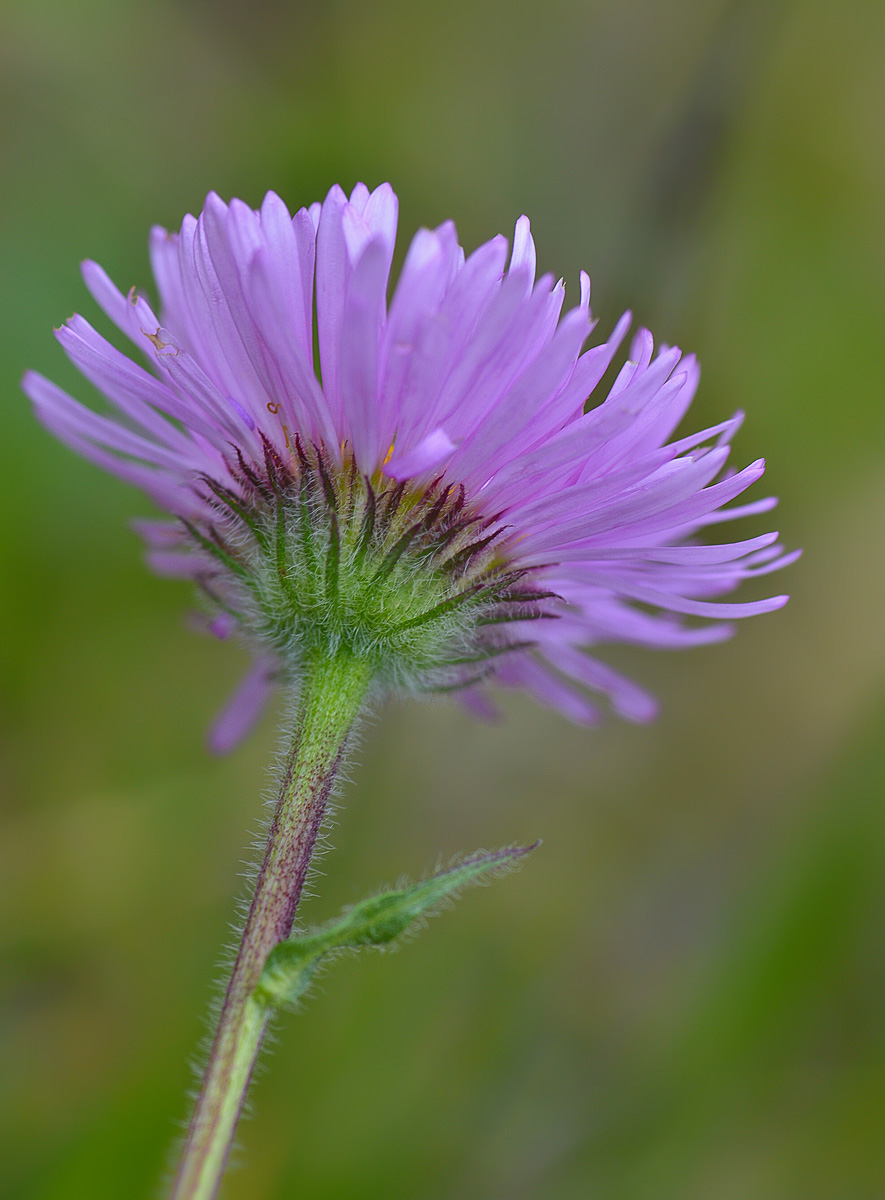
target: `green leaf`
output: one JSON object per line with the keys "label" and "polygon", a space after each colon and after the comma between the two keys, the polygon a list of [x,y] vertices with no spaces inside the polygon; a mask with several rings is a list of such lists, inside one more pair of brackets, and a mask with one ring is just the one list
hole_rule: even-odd
{"label": "green leaf", "polygon": [[277,945],[268,957],[254,996],[259,1003],[268,1007],[293,1006],[304,993],[324,960],[344,951],[371,947],[382,948],[394,942],[407,930],[447,901],[451,900],[465,887],[514,868],[519,860],[540,843],[529,846],[477,853],[418,883],[370,897],[344,911],[341,916],[324,928],[297,935]]}

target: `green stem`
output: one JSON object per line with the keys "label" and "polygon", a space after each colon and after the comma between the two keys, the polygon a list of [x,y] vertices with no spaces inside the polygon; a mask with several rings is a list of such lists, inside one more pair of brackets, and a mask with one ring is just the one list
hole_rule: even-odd
{"label": "green stem", "polygon": [[290,936],[296,911],[329,798],[370,683],[370,667],[344,650],[331,658],[314,657],[306,663],[301,684],[294,739],[239,950],[224,999],[201,1088],[169,1200],[211,1200],[217,1193],[253,1070],[267,1026],[270,1011],[255,1000],[254,993],[270,950]]}

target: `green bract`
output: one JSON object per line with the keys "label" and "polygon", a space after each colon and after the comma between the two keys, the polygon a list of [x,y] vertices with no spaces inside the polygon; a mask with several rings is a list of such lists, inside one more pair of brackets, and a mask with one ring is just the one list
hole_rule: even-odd
{"label": "green bract", "polygon": [[505,526],[472,510],[462,489],[437,479],[422,489],[393,481],[377,472],[372,478],[359,473],[352,459],[338,466],[323,451],[298,441],[288,463],[267,444],[262,472],[240,460],[234,469],[236,492],[209,478],[203,480],[217,517],[207,536],[189,524],[189,534],[226,577],[223,602],[208,578],[203,585],[214,600],[233,614],[248,638],[278,658],[284,672],[296,670],[307,654],[336,654],[344,650],[371,664],[372,676],[387,687],[432,690],[464,686],[483,674],[483,661],[526,644],[500,635],[501,624],[548,615],[538,605],[548,594],[519,585],[523,573],[508,566]]}

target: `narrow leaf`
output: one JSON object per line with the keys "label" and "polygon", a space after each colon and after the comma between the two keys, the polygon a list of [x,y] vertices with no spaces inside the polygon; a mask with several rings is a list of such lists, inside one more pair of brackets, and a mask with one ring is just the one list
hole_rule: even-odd
{"label": "narrow leaf", "polygon": [[532,846],[477,853],[421,882],[370,897],[353,906],[324,928],[293,937],[277,945],[269,955],[255,993],[256,1001],[270,1007],[294,1005],[308,987],[324,959],[347,950],[356,950],[366,947],[384,947],[394,942],[412,925],[428,915],[467,886],[513,868],[521,858],[536,847]]}

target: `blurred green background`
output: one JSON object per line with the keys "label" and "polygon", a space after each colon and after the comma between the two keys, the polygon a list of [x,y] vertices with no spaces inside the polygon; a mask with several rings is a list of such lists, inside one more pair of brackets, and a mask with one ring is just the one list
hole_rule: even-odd
{"label": "blurred green background", "polygon": [[675,655],[607,654],[658,692],[663,712],[656,726],[581,730],[515,696],[502,723],[481,727],[445,703],[388,708],[369,731],[304,917],[322,919],[379,884],[424,871],[440,855],[544,837],[520,876],[472,894],[397,957],[339,963],[300,1016],[286,1018],[272,1068],[260,1081],[226,1200],[454,1200],[880,1200],[885,1194],[885,787],[882,593],[885,514],[885,417],[881,381],[885,286],[885,5],[821,0],[604,0],[264,3],[157,0],[6,1],[0,20],[0,367],[5,403],[0,443],[2,619],[0,1193],[25,1200],[116,1200],[157,1195],[210,995],[276,738],[272,719],[229,760],[207,759],[203,731],[244,665],[242,655],[188,631],[189,588],[149,576],[127,521],[147,503],[52,441],[32,419],[17,382],[28,365],[77,388],[50,331],[75,310],[96,318],[76,263],[94,256],[119,283],[150,286],[145,237],[153,221],[172,227],[212,189],[256,203],[272,187],[293,207],[322,197],[332,182],[391,180],[401,197],[401,236],[453,216],[468,248],[531,214],[542,266],[575,282],[589,268],[602,331],[628,303],[659,338],[698,351],[705,371],[691,427],[748,410],[735,450],[741,464],[764,453],[786,543],[807,552],[782,582],[795,598],[784,612],[748,622],[731,644]]}

